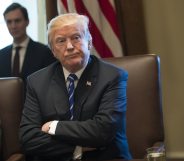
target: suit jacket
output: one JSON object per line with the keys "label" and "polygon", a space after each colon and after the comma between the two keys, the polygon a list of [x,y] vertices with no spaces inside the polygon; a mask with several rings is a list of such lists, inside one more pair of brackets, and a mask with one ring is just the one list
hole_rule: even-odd
{"label": "suit jacket", "polygon": [[[71,158],[76,144],[85,147],[93,147],[97,150],[84,153],[83,159],[91,159],[93,158],[101,160],[119,158],[131,159],[131,154],[130,156],[126,135],[126,108],[127,98],[126,96],[127,80],[128,75],[126,71],[120,69],[107,63],[103,62],[94,56],[90,56],[90,60],[79,81],[75,90],[74,120],[70,121],[68,94],[62,67],[59,62],[54,63],[46,68],[35,73],[28,77],[28,83],[26,100],[20,127],[20,138],[23,149],[29,158],[36,155],[38,160],[67,160]],[[51,121],[52,120],[59,120],[56,130],[56,135],[50,135],[41,131],[41,126],[46,122]]]}
{"label": "suit jacket", "polygon": [[[47,66],[53,62],[55,61],[55,59],[49,48],[45,45],[42,44],[38,42],[36,42],[31,39],[30,40],[26,49],[25,58],[23,64],[21,74],[20,72],[20,77],[25,81],[27,77],[27,76],[36,71]],[[11,77],[11,57],[13,44],[8,46],[0,50],[0,77]]]}

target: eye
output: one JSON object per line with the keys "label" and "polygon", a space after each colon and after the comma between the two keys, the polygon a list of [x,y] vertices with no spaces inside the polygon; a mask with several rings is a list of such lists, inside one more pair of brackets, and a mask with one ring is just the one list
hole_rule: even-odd
{"label": "eye", "polygon": [[77,34],[72,36],[72,41],[75,43],[80,41],[81,40],[81,36]]}
{"label": "eye", "polygon": [[6,24],[8,25],[12,23],[12,21],[10,20],[6,20]]}
{"label": "eye", "polygon": [[60,38],[62,37],[56,39],[56,44],[59,45],[64,45],[66,41],[66,39],[64,38]]}
{"label": "eye", "polygon": [[15,23],[17,24],[21,22],[23,20],[21,19],[15,19]]}
{"label": "eye", "polygon": [[78,35],[74,36],[74,39],[79,39],[80,37],[81,36]]}

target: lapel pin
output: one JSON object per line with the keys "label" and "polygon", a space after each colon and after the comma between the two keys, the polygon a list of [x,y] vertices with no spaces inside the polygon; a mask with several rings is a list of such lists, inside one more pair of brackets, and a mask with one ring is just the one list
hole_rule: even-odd
{"label": "lapel pin", "polygon": [[86,84],[86,86],[91,86],[93,84],[89,81],[87,81]]}

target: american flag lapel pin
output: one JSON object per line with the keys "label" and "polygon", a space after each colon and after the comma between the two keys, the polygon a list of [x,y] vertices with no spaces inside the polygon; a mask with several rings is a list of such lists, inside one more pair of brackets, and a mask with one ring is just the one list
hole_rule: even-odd
{"label": "american flag lapel pin", "polygon": [[91,86],[92,84],[92,82],[88,81],[86,82],[86,86]]}

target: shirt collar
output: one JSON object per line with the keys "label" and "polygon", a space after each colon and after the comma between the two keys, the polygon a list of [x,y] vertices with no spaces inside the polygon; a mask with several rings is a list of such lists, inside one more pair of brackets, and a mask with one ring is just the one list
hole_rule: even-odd
{"label": "shirt collar", "polygon": [[18,46],[22,46],[20,47],[26,48],[29,42],[30,38],[28,36],[23,42],[19,44],[15,43],[13,43],[13,48],[17,47]]}
{"label": "shirt collar", "polygon": [[[77,73],[72,73],[76,75],[79,80],[85,68],[84,66],[83,68],[76,72]],[[63,67],[64,77],[65,75],[65,80],[66,82],[69,75],[70,74],[72,74],[68,71],[67,70],[67,69]]]}

